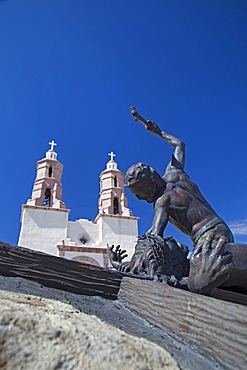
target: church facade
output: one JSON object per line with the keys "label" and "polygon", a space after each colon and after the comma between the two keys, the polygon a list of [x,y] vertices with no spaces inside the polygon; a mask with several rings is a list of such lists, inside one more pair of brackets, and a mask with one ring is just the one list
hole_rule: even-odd
{"label": "church facade", "polygon": [[31,197],[22,207],[21,224],[18,246],[24,247],[54,255],[98,266],[109,267],[109,259],[107,249],[107,243],[116,245],[120,244],[122,249],[126,249],[129,257],[133,255],[138,233],[138,217],[134,217],[128,206],[127,198],[124,189],[124,175],[118,168],[113,152],[109,153],[110,159],[100,175],[100,194],[98,202],[98,213],[94,220],[80,219],[73,221],[69,220],[69,211],[62,199],[62,176],[63,166],[58,160],[54,147],[56,143],[50,142],[51,148],[46,153],[45,157],[37,162],[37,171]]}

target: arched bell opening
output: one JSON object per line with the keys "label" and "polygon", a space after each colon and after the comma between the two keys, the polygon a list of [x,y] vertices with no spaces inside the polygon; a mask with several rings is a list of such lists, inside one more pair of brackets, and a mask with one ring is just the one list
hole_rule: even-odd
{"label": "arched bell opening", "polygon": [[119,202],[118,198],[115,197],[113,201],[113,213],[115,214],[119,214]]}
{"label": "arched bell opening", "polygon": [[43,205],[47,207],[50,207],[51,205],[51,188],[50,190],[49,188],[45,190],[43,201]]}
{"label": "arched bell opening", "polygon": [[48,172],[48,176],[51,177],[52,177],[52,175],[53,171],[52,166],[50,166]]}

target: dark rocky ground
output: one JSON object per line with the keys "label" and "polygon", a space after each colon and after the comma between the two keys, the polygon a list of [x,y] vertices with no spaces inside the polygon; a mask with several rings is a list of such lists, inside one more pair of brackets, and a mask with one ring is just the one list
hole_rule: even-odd
{"label": "dark rocky ground", "polygon": [[80,295],[46,287],[26,279],[0,276],[0,297],[1,303],[0,326],[0,369],[12,369],[88,369],[178,369],[221,369],[219,365],[198,353],[195,349],[181,343],[170,336],[164,331],[152,325],[126,308],[117,300],[110,300],[99,297]]}

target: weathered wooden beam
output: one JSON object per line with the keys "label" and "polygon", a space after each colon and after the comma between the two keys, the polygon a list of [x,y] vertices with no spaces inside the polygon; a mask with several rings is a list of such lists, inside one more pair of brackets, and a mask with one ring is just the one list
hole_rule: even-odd
{"label": "weathered wooden beam", "polygon": [[118,297],[124,303],[127,308],[146,319],[153,324],[161,328],[176,338],[198,349],[198,351],[219,362],[225,369],[242,369],[246,368],[247,360],[247,308],[241,305],[227,302],[217,299],[174,288],[167,285],[154,282],[133,279],[124,277],[122,281]]}
{"label": "weathered wooden beam", "polygon": [[0,274],[4,276],[19,277],[35,281],[45,286],[54,288],[79,294],[90,295],[97,295],[111,299],[117,299],[119,288],[123,275],[116,271],[107,270],[103,268],[81,263],[35,251],[25,248],[12,246],[4,243],[0,243]]}
{"label": "weathered wooden beam", "polygon": [[[36,281],[46,286],[72,292],[79,294],[92,295],[99,295],[107,298],[116,299],[120,285],[123,276],[131,276],[132,278],[145,279],[145,277],[126,273],[121,273],[114,270],[110,270],[74,261],[69,260],[24,248],[20,247],[16,247],[8,244],[0,242],[0,274],[5,276],[20,277]],[[235,293],[218,289],[215,293],[214,297],[220,299],[236,303],[247,305],[247,296],[242,294]]]}
{"label": "weathered wooden beam", "polygon": [[233,303],[235,303],[247,306],[247,295],[245,294],[241,294],[236,292],[220,289],[214,289],[216,290],[212,293],[212,297]]}

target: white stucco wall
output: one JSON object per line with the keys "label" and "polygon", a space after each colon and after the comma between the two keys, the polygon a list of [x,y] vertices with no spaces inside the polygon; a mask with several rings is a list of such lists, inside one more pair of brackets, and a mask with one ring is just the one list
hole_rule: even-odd
{"label": "white stucco wall", "polygon": [[46,209],[41,209],[44,207],[36,207],[24,206],[22,216],[22,225],[18,242],[18,246],[21,246],[40,251],[54,255],[58,255],[57,244],[61,244],[61,241],[66,238],[67,234],[68,218],[69,211]]}
{"label": "white stucco wall", "polygon": [[121,247],[121,249],[126,249],[128,254],[128,260],[131,258],[134,252],[135,246],[137,240],[138,234],[138,223],[136,218],[115,216],[116,215],[102,215],[97,222],[100,226],[101,234],[101,240],[102,244],[107,244],[111,245],[114,244],[115,246],[119,244]]}
{"label": "white stucco wall", "polygon": [[98,243],[99,239],[99,225],[96,224],[86,219],[78,219],[80,220],[73,221],[69,221],[68,224],[68,231],[67,235],[71,240],[72,241],[76,243],[76,245],[81,245],[80,238],[81,234],[82,235],[88,236],[88,242],[84,244],[87,245],[93,245]]}

